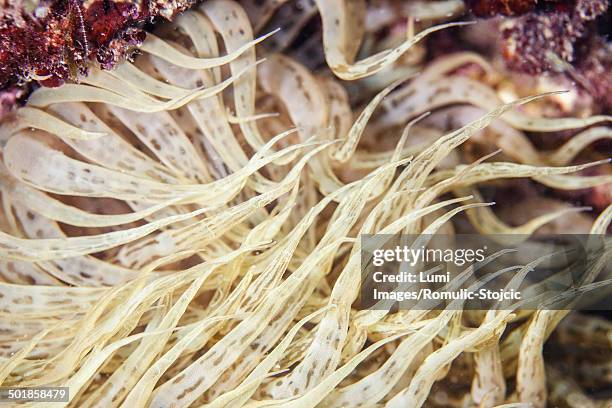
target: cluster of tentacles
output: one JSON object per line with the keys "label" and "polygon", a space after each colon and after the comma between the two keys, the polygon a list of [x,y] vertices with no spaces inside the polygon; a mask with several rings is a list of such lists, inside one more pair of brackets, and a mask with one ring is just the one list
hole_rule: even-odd
{"label": "cluster of tentacles", "polygon": [[[360,286],[360,234],[454,234],[454,219],[463,219],[462,227],[481,233],[532,234],[547,228],[559,232],[606,234],[612,215],[612,207],[605,202],[593,217],[584,207],[573,206],[550,192],[599,191],[609,195],[609,161],[588,146],[612,136],[608,116],[541,118],[548,106],[564,103],[567,93],[520,95],[488,61],[473,53],[448,54],[422,66],[422,40],[433,32],[463,23],[446,23],[456,2],[438,2],[439,7],[418,8],[420,22],[398,37],[394,26],[384,41],[369,42],[365,2],[352,0],[304,1],[278,33],[273,30],[281,2],[209,0],[147,37],[134,63],[124,62],[110,72],[94,68],[78,83],[36,90],[13,120],[0,127],[0,277],[0,383],[4,386],[64,386],[70,388],[70,407],[258,407],[267,406],[312,407],[528,406],[605,406],[610,403],[585,392],[609,387],[609,357],[612,323],[596,317],[552,310],[517,313],[513,308],[480,312],[457,309],[381,311],[355,308]],[[321,15],[325,63],[331,69],[313,72],[293,54],[255,51],[277,49],[299,34],[308,15]],[[527,135],[571,130],[576,135],[550,150],[541,150]],[[542,348],[548,339],[555,348],[572,351],[573,361],[545,361]],[[504,205],[504,188],[519,185],[522,196]],[[496,206],[480,197],[491,190],[501,192]]]}

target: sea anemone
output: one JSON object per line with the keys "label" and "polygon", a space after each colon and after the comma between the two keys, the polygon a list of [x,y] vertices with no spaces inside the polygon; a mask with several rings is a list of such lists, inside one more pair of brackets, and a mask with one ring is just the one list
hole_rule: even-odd
{"label": "sea anemone", "polygon": [[[397,3],[354,0],[296,1],[296,11],[283,1],[208,0],[148,33],[134,62],[124,61],[107,71],[91,64],[86,74],[55,88],[39,88],[0,128],[0,306],[0,383],[6,387],[69,387],[69,407],[326,407],[607,406],[611,402],[586,391],[610,387],[609,364],[592,356],[610,356],[612,324],[601,317],[562,310],[518,311],[515,306],[484,311],[457,308],[396,310],[360,309],[362,235],[370,234],[515,234],[521,238],[547,230],[558,233],[606,234],[612,217],[609,159],[592,146],[611,138],[610,115],[569,116],[575,94],[542,82],[522,83],[486,56],[463,50],[428,59],[427,36],[470,24],[453,20],[464,11],[462,1],[413,2],[406,9],[408,30],[398,30]],[[546,150],[533,140],[555,134],[558,144]],[[567,358],[545,359],[543,348],[548,339],[557,357],[573,350]],[[571,205],[571,194],[579,194],[590,207]],[[525,265],[507,285],[513,285],[530,269]],[[320,62],[312,46],[323,44]],[[321,26],[307,28],[318,13]],[[298,37],[308,29],[313,40]]]}

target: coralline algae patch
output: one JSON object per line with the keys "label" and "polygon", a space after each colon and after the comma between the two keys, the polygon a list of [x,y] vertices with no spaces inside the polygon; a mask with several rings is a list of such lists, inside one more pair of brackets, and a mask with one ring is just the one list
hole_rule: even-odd
{"label": "coralline algae patch", "polygon": [[88,1],[76,0],[55,0],[53,1],[29,1],[15,5],[4,5],[4,9],[0,13],[0,88],[6,88],[31,79],[38,79],[43,86],[59,86],[67,79],[75,77],[79,71],[83,72],[88,59],[94,59],[105,68],[110,68],[133,47],[141,44],[144,39],[143,25],[157,16],[168,18],[192,5],[195,0],[161,1],[125,1],[103,0]]}

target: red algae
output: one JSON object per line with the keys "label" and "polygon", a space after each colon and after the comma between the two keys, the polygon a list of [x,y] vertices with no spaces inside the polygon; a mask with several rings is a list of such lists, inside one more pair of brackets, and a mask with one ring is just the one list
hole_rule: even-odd
{"label": "red algae", "polygon": [[609,6],[608,0],[595,0],[591,1],[579,0],[571,7],[564,3],[554,3],[540,11],[529,12],[517,18],[505,21],[502,27],[502,34],[505,40],[503,52],[509,66],[513,69],[532,74],[537,74],[547,71],[557,71],[561,69],[560,63],[573,63],[577,60],[577,44],[597,35],[590,23],[605,12]]}
{"label": "red algae", "polygon": [[536,8],[537,0],[466,0],[465,2],[467,6],[473,14],[479,17],[489,17],[497,15],[513,16],[523,14]]}
{"label": "red algae", "polygon": [[185,10],[195,3],[195,0],[164,1],[156,0],[139,0],[135,1],[103,0],[88,1],[78,0],[55,0],[35,2],[13,2],[5,0],[0,3],[0,89],[8,93],[12,87],[23,85],[35,79],[42,86],[55,87],[86,72],[86,65],[91,59],[99,62],[103,68],[109,69],[144,40],[145,36],[143,25],[159,15],[168,19],[178,12]]}
{"label": "red algae", "polygon": [[595,98],[602,107],[602,111],[608,111],[612,106],[612,90],[611,85],[612,62],[610,57],[609,42],[605,38],[605,33],[598,32],[598,20],[610,18],[610,0],[465,0],[466,5],[471,13],[478,18],[487,18],[497,16],[506,16],[501,20],[500,27],[502,39],[501,52],[509,69],[534,76],[547,73],[564,74]]}

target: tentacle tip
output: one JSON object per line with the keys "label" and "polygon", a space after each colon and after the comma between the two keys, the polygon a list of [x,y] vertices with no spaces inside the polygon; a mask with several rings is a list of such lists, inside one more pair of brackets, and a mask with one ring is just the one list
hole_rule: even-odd
{"label": "tentacle tip", "polygon": [[454,25],[459,26],[472,25],[477,23],[479,21],[475,20],[470,20],[472,21],[462,21],[453,23]]}

